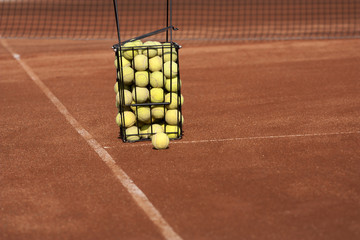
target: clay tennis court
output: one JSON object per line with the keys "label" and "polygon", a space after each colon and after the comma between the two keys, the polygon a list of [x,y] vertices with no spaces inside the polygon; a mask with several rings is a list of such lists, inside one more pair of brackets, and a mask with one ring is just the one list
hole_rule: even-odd
{"label": "clay tennis court", "polygon": [[333,239],[359,239],[360,235],[360,39],[353,39],[202,43],[185,41],[179,55],[183,96],[184,134],[181,140],[172,141],[166,150],[154,150],[150,142],[124,143],[119,138],[119,129],[115,122],[116,110],[113,86],[115,82],[114,54],[111,48],[115,41],[89,41],[24,39],[0,39],[0,99],[1,103],[0,154],[1,158],[0,233],[0,239]]}

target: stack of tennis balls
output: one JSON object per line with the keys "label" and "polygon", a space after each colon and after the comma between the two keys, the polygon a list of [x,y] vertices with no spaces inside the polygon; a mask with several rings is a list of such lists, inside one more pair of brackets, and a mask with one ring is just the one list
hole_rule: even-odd
{"label": "stack of tennis balls", "polygon": [[[181,86],[181,81],[178,77],[178,66],[177,62],[178,58],[175,46],[171,47],[170,43],[162,43],[155,41],[148,41],[144,42],[138,40],[125,43],[121,48],[122,54],[121,59],[115,59],[114,63],[117,70],[118,79],[123,80],[115,83],[114,89],[116,96],[116,106],[119,112],[116,117],[116,122],[118,126],[125,128],[126,141],[138,141],[141,139],[151,139],[153,144],[156,149],[162,149],[167,148],[169,140],[177,138],[181,136],[180,127],[184,123],[184,119],[180,110],[184,100],[183,96],[180,94]],[[132,106],[132,104],[141,104],[141,106]],[[171,104],[161,104],[166,102]]]}

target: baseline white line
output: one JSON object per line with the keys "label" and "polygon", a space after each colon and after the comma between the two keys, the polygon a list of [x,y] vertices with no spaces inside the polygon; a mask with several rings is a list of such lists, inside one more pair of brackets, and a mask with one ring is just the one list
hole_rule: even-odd
{"label": "baseline white line", "polygon": [[86,141],[99,156],[102,160],[110,169],[116,177],[127,190],[140,208],[144,211],[147,216],[159,230],[165,239],[178,240],[182,239],[172,228],[161,215],[160,213],[153,205],[147,197],[137,186],[131,179],[116,163],[110,155],[93,137],[89,132],[84,129],[78,121],[74,118],[60,101],[49,89],[26,63],[20,59],[20,55],[15,53],[4,39],[0,39],[1,43],[8,52],[12,55],[34,82],[43,92],[57,108],[60,112],[74,128]]}

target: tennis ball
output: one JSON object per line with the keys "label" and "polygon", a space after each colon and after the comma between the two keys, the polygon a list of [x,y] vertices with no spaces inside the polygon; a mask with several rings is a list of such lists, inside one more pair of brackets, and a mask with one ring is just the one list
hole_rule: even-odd
{"label": "tennis ball", "polygon": [[169,138],[167,134],[163,133],[156,133],[152,138],[152,143],[154,147],[155,148],[159,150],[168,148],[169,142]]}
{"label": "tennis ball", "polygon": [[[122,67],[129,67],[131,66],[131,62],[124,57],[122,55]],[[118,67],[118,61],[115,56],[115,59],[114,64],[117,69]],[[121,65],[120,58],[119,56],[119,62],[121,67]]]}
{"label": "tennis ball", "polygon": [[133,142],[134,141],[138,141],[140,138],[139,134],[139,130],[137,126],[132,126],[128,128],[126,128],[125,132],[126,136],[126,140],[129,141]]}
{"label": "tennis ball", "polygon": [[[134,125],[136,121],[136,117],[134,113],[130,111],[124,111],[122,114],[118,113],[116,117],[116,122],[119,127],[121,126],[126,127],[130,127]],[[124,123],[122,122],[124,119]]]}
{"label": "tennis ball", "polygon": [[160,57],[163,53],[168,52],[170,51],[171,43],[167,42],[165,43],[163,43],[161,47],[158,48],[158,55],[160,55]]}
{"label": "tennis ball", "polygon": [[138,120],[139,120],[145,123],[149,122],[151,117],[151,110],[149,106],[138,106],[137,111],[136,109],[136,114],[138,118]]}
{"label": "tennis ball", "polygon": [[[145,71],[137,71],[135,74],[135,82],[136,86],[141,87],[146,87],[148,85],[149,81],[149,72]],[[142,55],[137,55],[140,56]]]}
{"label": "tennis ball", "polygon": [[160,43],[153,41],[148,41],[146,42],[142,45],[147,47],[144,49],[143,50],[143,54],[149,57],[150,58],[151,58],[157,55],[158,52],[156,47],[154,46],[158,45],[162,45]]}
{"label": "tennis ball", "polygon": [[117,93],[118,93],[119,89],[118,87],[118,83],[117,80],[114,86],[114,92]]}
{"label": "tennis ball", "polygon": [[164,131],[162,126],[158,124],[152,124],[148,129],[148,135],[149,133],[151,139],[152,136],[153,135],[159,132],[163,132]]}
{"label": "tennis ball", "polygon": [[162,68],[163,62],[161,58],[162,57],[156,56],[149,59],[149,67],[150,71],[154,72],[156,71],[160,71]]}
{"label": "tennis ball", "polygon": [[167,61],[169,62],[165,62],[163,68],[164,75],[168,78],[173,78],[177,76],[178,72],[178,67],[177,63],[176,63],[172,61]]}
{"label": "tennis ball", "polygon": [[139,48],[135,48],[138,50],[138,54],[142,54],[141,45],[142,47],[143,43],[141,40],[134,40],[136,41],[132,41],[135,46]]}
{"label": "tennis ball", "polygon": [[171,61],[175,61],[173,62],[177,61],[177,55],[176,50],[174,53],[174,50],[171,54],[170,52],[171,51],[163,53],[163,61],[166,62]]}
{"label": "tennis ball", "polygon": [[[128,90],[124,89],[124,105],[128,105],[131,104],[132,100],[132,93]],[[116,105],[118,108],[120,104],[120,100],[122,101],[122,99],[120,99],[120,94],[121,93],[117,93],[116,96]],[[123,97],[122,95],[121,98]]]}
{"label": "tennis ball", "polygon": [[165,115],[165,121],[170,125],[177,125],[179,124],[184,122],[184,119],[181,113],[181,112],[176,109],[171,109],[167,111]]}
{"label": "tennis ball", "polygon": [[[130,106],[130,109],[134,112],[136,112],[136,106]],[[131,105],[132,105],[137,103],[133,100],[131,103]]]}
{"label": "tennis ball", "polygon": [[150,83],[152,87],[157,88],[162,88],[164,84],[164,80],[166,79],[163,73],[159,71],[155,71],[150,74]]}
{"label": "tennis ball", "polygon": [[179,138],[181,134],[181,130],[179,126],[175,125],[166,125],[165,128],[164,133],[166,133],[170,139],[172,139]]}
{"label": "tennis ball", "polygon": [[123,80],[124,84],[129,85],[131,85],[133,80],[134,80],[134,70],[130,67],[125,67],[118,72],[118,77],[121,81],[122,78],[120,77],[123,77]]}
{"label": "tennis ball", "polygon": [[123,49],[123,55],[127,60],[131,60],[136,56],[139,54],[137,47],[137,43],[133,42],[126,42],[121,48],[122,51]]}
{"label": "tennis ball", "polygon": [[177,92],[181,87],[182,83],[180,79],[177,78],[179,77],[175,77],[171,79],[170,78],[166,79],[165,84],[165,89],[169,92]]}
{"label": "tennis ball", "polygon": [[167,110],[164,106],[153,106],[151,109],[151,113],[154,118],[157,119],[163,119],[165,116],[165,114]]}
{"label": "tennis ball", "polygon": [[148,67],[148,58],[144,55],[138,55],[136,56],[135,56],[134,60],[133,65],[135,69],[135,70],[139,71],[143,71],[147,69]]}
{"label": "tennis ball", "polygon": [[148,128],[149,130],[150,125],[146,124],[142,126],[141,126],[140,130],[141,138],[148,138],[150,137],[148,133]]}
{"label": "tennis ball", "polygon": [[[117,81],[114,86],[114,89],[115,93],[118,93],[119,90],[118,83]],[[130,91],[131,89],[131,85],[124,85],[124,89],[125,89]],[[120,89],[122,89],[122,87],[120,84]]]}
{"label": "tennis ball", "polygon": [[155,103],[159,103],[164,101],[164,90],[161,88],[152,88],[150,91],[150,97],[151,102]]}
{"label": "tennis ball", "polygon": [[132,93],[133,98],[136,103],[142,103],[146,102],[149,98],[149,90],[147,88],[143,87],[134,87]]}
{"label": "tennis ball", "polygon": [[166,94],[165,98],[165,102],[170,102],[169,106],[168,104],[167,107],[169,109],[177,109],[178,105],[178,104],[183,105],[184,101],[184,99],[182,95],[179,98],[178,94],[174,93],[169,93],[167,94]]}

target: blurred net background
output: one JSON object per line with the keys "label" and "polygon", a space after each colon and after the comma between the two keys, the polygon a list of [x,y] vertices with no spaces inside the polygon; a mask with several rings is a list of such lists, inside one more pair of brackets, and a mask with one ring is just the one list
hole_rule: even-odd
{"label": "blurred net background", "polygon": [[[227,41],[250,40],[293,39],[334,38],[354,38],[360,36],[360,0],[173,0],[173,25],[181,30],[174,33],[174,40]],[[0,38],[42,38],[87,39],[117,39],[115,20],[112,0],[0,0]],[[125,40],[166,26],[166,0],[118,0],[120,23],[121,39]]]}

